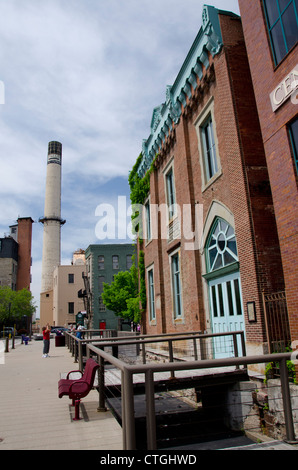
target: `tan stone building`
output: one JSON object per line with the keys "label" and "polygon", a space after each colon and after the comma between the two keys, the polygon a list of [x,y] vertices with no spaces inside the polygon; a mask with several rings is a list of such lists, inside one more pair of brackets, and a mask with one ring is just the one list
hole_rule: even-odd
{"label": "tan stone building", "polygon": [[83,250],[74,253],[73,260],[71,265],[59,265],[54,268],[53,277],[53,290],[43,293],[41,297],[43,312],[43,323],[50,323],[51,326],[62,326],[67,327],[76,322],[76,315],[80,312],[84,312],[84,306],[83,299],[78,297],[78,291],[85,288],[82,276],[85,270],[85,258]]}

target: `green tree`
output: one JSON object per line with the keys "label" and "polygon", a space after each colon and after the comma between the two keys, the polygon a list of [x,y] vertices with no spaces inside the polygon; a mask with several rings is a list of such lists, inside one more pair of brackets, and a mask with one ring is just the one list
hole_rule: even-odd
{"label": "green tree", "polygon": [[15,292],[14,299],[12,306],[13,310],[12,312],[14,317],[16,318],[20,318],[24,316],[31,316],[35,313],[36,309],[36,307],[34,304],[34,299],[31,293],[31,292],[24,288],[24,289]]}
{"label": "green tree", "polygon": [[4,286],[0,286],[0,322],[6,324],[15,319],[19,319],[24,316],[30,316],[36,311],[36,307],[34,304],[34,300],[32,294],[27,289],[23,289],[18,291],[13,291],[10,287]]}
{"label": "green tree", "polygon": [[134,264],[129,271],[120,272],[114,277],[114,281],[110,284],[104,283],[102,297],[104,303],[107,308],[112,311],[118,316],[125,319],[129,319],[137,323],[140,321],[141,313],[138,291],[138,279],[136,266]]}
{"label": "green tree", "polygon": [[7,286],[1,286],[0,289],[0,321],[5,324],[5,323],[9,322],[10,319],[12,315],[11,315],[14,292],[12,289]]}

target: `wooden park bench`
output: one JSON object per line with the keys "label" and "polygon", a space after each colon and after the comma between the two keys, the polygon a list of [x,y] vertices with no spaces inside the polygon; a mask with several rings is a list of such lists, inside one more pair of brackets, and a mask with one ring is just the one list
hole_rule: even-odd
{"label": "wooden park bench", "polygon": [[[91,358],[87,360],[85,368],[84,373],[80,370],[70,371],[67,375],[66,379],[60,379],[58,383],[58,393],[59,399],[66,395],[72,400],[72,405],[75,406],[75,415],[74,420],[78,420],[81,419],[79,415],[79,408],[81,399],[87,396],[93,386],[96,372],[100,365]],[[69,379],[70,374],[75,372],[79,372],[82,376],[78,379]]]}

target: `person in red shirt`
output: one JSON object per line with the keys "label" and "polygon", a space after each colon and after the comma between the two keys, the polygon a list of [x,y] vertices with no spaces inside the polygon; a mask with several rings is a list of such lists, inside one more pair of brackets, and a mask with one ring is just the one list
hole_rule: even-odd
{"label": "person in red shirt", "polygon": [[41,357],[48,357],[49,350],[50,346],[50,326],[48,323],[45,328],[44,326],[42,329],[43,333],[43,356]]}

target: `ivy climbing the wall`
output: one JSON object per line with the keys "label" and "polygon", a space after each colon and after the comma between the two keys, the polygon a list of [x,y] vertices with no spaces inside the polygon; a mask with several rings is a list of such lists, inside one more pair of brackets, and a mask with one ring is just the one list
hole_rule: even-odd
{"label": "ivy climbing the wall", "polygon": [[155,167],[154,163],[158,155],[156,155],[149,169],[143,178],[140,177],[137,172],[143,157],[142,152],[138,158],[133,168],[129,174],[128,180],[130,188],[130,198],[132,204],[144,204],[145,200],[149,194],[150,188],[150,174],[154,171]]}
{"label": "ivy climbing the wall", "polygon": [[[155,168],[154,162],[155,162],[157,155],[152,163],[150,168],[142,179],[138,174],[138,169],[141,163],[143,157],[142,152],[138,158],[129,175],[128,180],[130,188],[130,199],[132,205],[143,205],[150,192],[150,176]],[[131,302],[132,304],[136,304],[139,299],[140,303],[141,301],[142,309],[146,309],[146,295],[145,272],[145,268],[144,251],[140,250],[138,259],[136,264],[138,269],[139,279],[139,290],[138,294],[137,299],[132,299]],[[139,216],[139,212],[134,210],[132,212],[132,221]],[[139,235],[138,239],[140,248],[141,248],[143,243],[142,239]],[[135,227],[136,232],[140,235],[137,227]]]}

